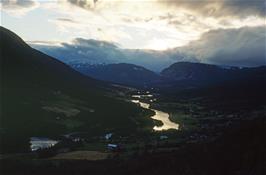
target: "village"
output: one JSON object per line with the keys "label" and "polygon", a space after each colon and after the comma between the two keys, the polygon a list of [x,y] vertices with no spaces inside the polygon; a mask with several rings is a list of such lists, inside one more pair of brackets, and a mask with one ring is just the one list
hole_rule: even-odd
{"label": "village", "polygon": [[[215,139],[227,128],[242,120],[246,120],[248,118],[248,114],[240,113],[222,113],[218,111],[205,109],[204,107],[194,102],[189,102],[184,101],[180,102],[165,102],[159,94],[152,94],[148,91],[137,91],[131,90],[126,94],[124,93],[119,95],[132,99],[142,103],[149,103],[149,106],[157,110],[168,111],[169,120],[179,124],[178,129],[174,128],[170,128],[162,130],[153,130],[144,134],[131,133],[130,135],[121,135],[118,133],[112,131],[104,133],[101,135],[92,136],[85,132],[74,132],[50,138],[38,137],[31,137],[30,142],[31,154],[38,158],[45,159],[79,159],[92,160],[115,159],[126,159],[138,155],[158,153],[175,151],[189,144],[193,144]],[[158,126],[162,126],[166,123],[160,122],[155,122]],[[263,112],[263,110],[252,115],[256,116]],[[215,118],[211,116],[217,116]]]}

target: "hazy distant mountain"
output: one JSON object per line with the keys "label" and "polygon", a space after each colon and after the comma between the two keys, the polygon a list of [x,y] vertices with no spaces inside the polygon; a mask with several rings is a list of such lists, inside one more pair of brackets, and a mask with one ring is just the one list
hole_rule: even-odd
{"label": "hazy distant mountain", "polygon": [[119,64],[98,65],[82,64],[75,64],[71,66],[76,69],[78,71],[84,74],[92,77],[96,79],[122,84],[130,86],[140,87],[144,87],[144,86],[149,84],[154,83],[159,80],[159,75],[143,67],[131,64],[121,63]]}
{"label": "hazy distant mountain", "polygon": [[76,38],[70,43],[60,43],[60,45],[49,45],[40,43],[32,42],[30,44],[33,48],[37,49],[51,56],[56,58],[61,61],[70,65],[73,64],[109,64],[124,63],[133,64],[144,67],[153,71],[159,72],[166,67],[178,61],[196,61],[193,57],[188,57],[180,52],[176,50],[158,51],[154,50],[136,49],[126,49],[118,47],[115,43],[90,39]]}
{"label": "hazy distant mountain", "polygon": [[74,131],[82,131],[90,133],[92,135],[102,134],[111,130],[123,133],[134,132],[137,128],[136,124],[129,118],[136,115],[141,111],[136,105],[108,97],[108,93],[101,88],[103,83],[87,77],[79,73],[63,63],[52,58],[30,47],[21,39],[16,35],[7,29],[0,27],[1,51],[0,57],[1,65],[1,121],[0,130],[1,146],[0,150],[3,152],[21,152],[26,151],[29,147],[28,138],[34,136],[50,136],[52,137]]}

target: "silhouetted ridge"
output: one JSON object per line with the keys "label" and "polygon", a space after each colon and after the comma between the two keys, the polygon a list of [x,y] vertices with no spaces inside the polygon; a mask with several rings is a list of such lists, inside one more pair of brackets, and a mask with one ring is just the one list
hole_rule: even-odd
{"label": "silhouetted ridge", "polygon": [[132,86],[143,87],[153,82],[155,82],[159,80],[159,75],[143,67],[132,64],[120,63],[118,64],[97,65],[83,64],[73,64],[72,67],[84,74],[100,80],[109,81],[115,83],[117,83]]}
{"label": "silhouetted ridge", "polygon": [[[124,132],[131,131],[135,131],[135,126],[130,124],[133,122],[127,116],[132,116],[136,115],[137,109],[136,105],[127,103],[110,97],[109,93],[110,87],[106,88],[107,84],[85,76],[63,63],[30,47],[18,36],[7,29],[0,28],[1,42],[1,53],[0,57],[1,63],[1,72],[0,76],[1,84],[0,98],[1,102],[0,129],[1,127],[0,138],[0,152],[24,152],[29,150],[29,144],[28,139],[33,136],[57,136],[61,134],[69,133],[73,130],[87,132],[95,135],[104,131],[101,128],[109,128],[111,127]],[[95,125],[97,127],[84,127]],[[125,129],[122,126],[129,125]],[[68,126],[73,123],[77,125]],[[76,111],[73,115],[71,111]]]}

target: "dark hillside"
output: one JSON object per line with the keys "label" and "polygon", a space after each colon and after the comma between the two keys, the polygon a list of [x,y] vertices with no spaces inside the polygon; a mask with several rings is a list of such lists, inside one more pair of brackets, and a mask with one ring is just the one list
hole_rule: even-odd
{"label": "dark hillside", "polygon": [[107,93],[101,87],[105,84],[82,75],[63,63],[29,47],[23,40],[9,30],[0,27],[1,49],[1,112],[1,146],[0,150],[3,152],[19,152],[28,150],[28,139],[32,136],[50,136],[52,137],[74,131],[81,131],[88,132],[92,135],[101,134],[111,129],[125,133],[131,132],[137,130],[134,122],[129,117],[136,117],[141,110],[133,104],[128,103],[108,97]]}
{"label": "dark hillside", "polygon": [[119,64],[97,65],[82,64],[70,65],[78,71],[86,75],[94,78],[97,79],[111,82],[130,86],[143,88],[144,87],[159,80],[159,75],[143,67],[132,64],[120,63]]}
{"label": "dark hillside", "polygon": [[188,89],[194,89],[210,87],[215,86],[221,86],[224,84],[231,84],[236,82],[240,82],[247,81],[254,79],[259,80],[266,80],[266,66],[263,66],[251,68],[227,67],[223,67],[219,66],[200,63],[179,62],[172,65],[165,69],[161,72],[162,82],[155,85],[160,89],[168,92],[172,92],[174,93],[181,90]]}

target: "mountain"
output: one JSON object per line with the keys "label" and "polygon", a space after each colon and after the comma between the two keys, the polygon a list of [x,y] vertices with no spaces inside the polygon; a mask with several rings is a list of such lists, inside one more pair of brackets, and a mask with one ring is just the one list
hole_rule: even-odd
{"label": "mountain", "polygon": [[55,137],[62,134],[81,131],[93,136],[112,131],[126,134],[138,130],[136,123],[129,117],[137,117],[142,110],[135,105],[124,101],[113,98],[108,91],[104,88],[105,84],[101,82],[85,76],[74,70],[65,64],[30,47],[20,38],[15,34],[2,27],[0,28],[1,50],[0,58],[1,64],[1,92],[0,96],[1,102],[1,116],[0,133],[1,143],[0,148],[1,152],[24,152],[29,150],[29,138],[35,136]]}
{"label": "mountain", "polygon": [[137,87],[144,87],[144,86],[155,82],[159,80],[159,75],[143,67],[131,64],[121,63],[117,64],[99,65],[81,64],[77,64],[71,65],[73,68],[82,73],[96,79],[107,81],[120,84]]}
{"label": "mountain", "polygon": [[230,84],[230,82],[237,81],[235,82],[251,79],[261,79],[266,80],[266,66],[255,67],[251,68],[242,68],[238,67],[222,66],[199,63],[185,62],[177,62],[162,70],[160,74],[151,71],[143,67],[132,64],[123,63],[115,64],[100,64],[96,65],[83,63],[84,64],[69,64],[76,70],[83,74],[93,78],[110,82],[130,86],[142,88],[145,87],[155,87],[160,90],[172,92],[173,91],[189,89],[195,89],[199,88],[217,86],[225,83]]}
{"label": "mountain", "polygon": [[158,85],[158,86],[162,88],[182,89],[199,88],[210,86],[213,86],[225,83],[225,82],[242,81],[250,79],[259,79],[266,80],[266,66],[255,67],[253,68],[248,68],[230,67],[213,65],[200,63],[182,62],[178,62],[161,71],[161,76],[164,82]]}
{"label": "mountain", "polygon": [[167,79],[172,80],[170,81],[190,80],[199,80],[203,81],[206,80],[215,79],[218,77],[223,77],[226,73],[230,71],[230,67],[229,69],[225,69],[221,67],[214,65],[204,64],[200,63],[180,62],[173,64],[161,72],[161,75]]}
{"label": "mountain", "polygon": [[30,46],[65,63],[69,65],[74,64],[112,64],[123,63],[134,64],[139,66],[143,66],[153,71],[158,72],[164,68],[178,61],[184,60],[189,61],[191,60],[196,61],[196,59],[183,54],[177,50],[173,50],[159,51],[155,50],[135,49],[127,49],[117,46],[116,43],[109,42],[90,39],[76,38],[70,43],[60,43],[60,45],[50,44],[38,42],[29,42]]}
{"label": "mountain", "polygon": [[211,109],[215,109],[224,112],[228,111],[231,112],[237,112],[243,110],[253,110],[257,108],[265,106],[266,102],[266,66],[255,67],[251,68],[223,67],[198,63],[193,63],[183,62],[181,63],[176,63],[163,71],[161,73],[163,81],[156,85],[159,92],[167,97],[167,99],[172,101],[185,100],[194,101],[195,103],[199,103]]}

